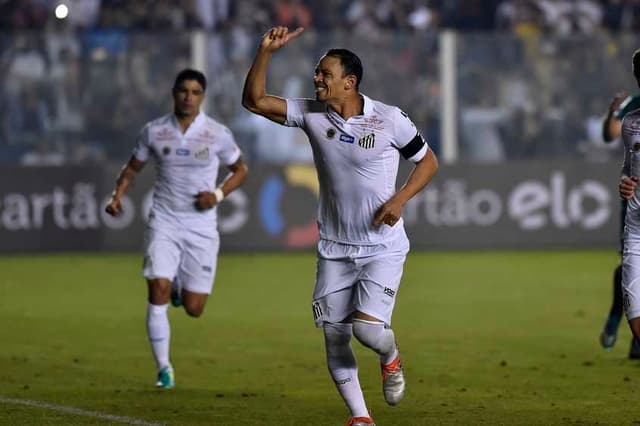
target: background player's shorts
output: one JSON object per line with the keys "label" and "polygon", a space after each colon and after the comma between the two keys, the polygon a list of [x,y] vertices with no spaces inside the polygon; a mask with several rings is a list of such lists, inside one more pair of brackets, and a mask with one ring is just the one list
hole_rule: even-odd
{"label": "background player's shorts", "polygon": [[155,228],[147,227],[145,235],[145,254],[143,270],[144,277],[148,279],[159,278],[167,278],[171,280],[177,280],[184,289],[193,293],[210,294],[212,290],[215,277],[219,247],[219,237],[217,231],[207,233],[201,233],[183,229],[171,228]]}
{"label": "background player's shorts", "polygon": [[356,246],[324,240],[319,243],[317,274],[312,307],[316,326],[321,327],[324,322],[339,322],[347,318],[356,310],[374,317],[390,325],[393,311],[407,253],[409,249],[409,242],[404,231],[389,242],[372,246]]}

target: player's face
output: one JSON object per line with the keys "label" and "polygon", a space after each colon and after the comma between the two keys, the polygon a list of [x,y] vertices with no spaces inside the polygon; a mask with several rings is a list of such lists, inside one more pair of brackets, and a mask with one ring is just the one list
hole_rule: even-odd
{"label": "player's face", "polygon": [[323,56],[316,67],[315,71],[314,80],[316,100],[324,102],[342,98],[346,92],[345,90],[348,85],[348,78],[343,75],[343,69],[339,58],[331,56]]}
{"label": "player's face", "polygon": [[204,91],[198,80],[183,80],[180,84],[173,89],[174,107],[176,114],[182,116],[194,116],[198,114],[200,109],[200,106],[204,98]]}

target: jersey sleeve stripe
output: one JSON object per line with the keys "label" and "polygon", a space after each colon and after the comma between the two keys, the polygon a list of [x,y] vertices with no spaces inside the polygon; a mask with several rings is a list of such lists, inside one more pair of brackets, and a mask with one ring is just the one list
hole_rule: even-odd
{"label": "jersey sleeve stripe", "polygon": [[425,143],[420,134],[418,132],[415,137],[407,144],[403,147],[399,149],[400,153],[402,154],[405,159],[409,159],[416,154],[424,147]]}

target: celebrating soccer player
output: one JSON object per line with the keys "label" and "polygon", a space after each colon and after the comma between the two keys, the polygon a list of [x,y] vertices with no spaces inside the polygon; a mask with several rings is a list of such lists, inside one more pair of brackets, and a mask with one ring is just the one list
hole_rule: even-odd
{"label": "celebrating soccer player", "polygon": [[[157,367],[157,387],[172,388],[175,384],[174,373],[169,358],[170,327],[167,312],[170,300],[174,306],[182,305],[189,316],[200,317],[214,283],[219,245],[216,206],[230,193],[245,181],[248,171],[230,130],[199,110],[207,87],[205,77],[200,71],[185,69],[177,75],[173,88],[174,112],[147,123],[142,129],[131,158],[121,171],[106,211],[113,216],[122,212],[122,196],[149,159],[154,159],[157,174],[154,187],[153,200],[145,237],[145,251],[143,273],[148,285],[147,332]],[[231,171],[217,187],[218,168],[226,165]]]}
{"label": "celebrating soccer player", "polygon": [[[323,328],[328,368],[339,392],[350,411],[349,426],[373,425],[359,382],[357,365],[351,345],[352,335],[364,345],[377,353],[381,363],[384,398],[389,405],[397,405],[404,396],[405,379],[394,333],[390,327],[392,314],[409,245],[401,215],[404,204],[428,184],[437,170],[437,159],[407,115],[398,108],[369,98],[358,90],[364,77],[361,61],[354,53],[345,49],[330,49],[317,63],[314,80],[316,99],[287,99],[265,94],[267,68],[272,54],[302,33],[302,27],[290,33],[286,27],[277,27],[269,30],[262,38],[254,61],[247,75],[243,95],[243,107],[282,125],[299,127],[305,131],[312,146],[320,187],[318,218],[320,236],[316,280],[312,306],[316,325]],[[403,186],[397,192],[395,187],[400,156],[416,164]]]}

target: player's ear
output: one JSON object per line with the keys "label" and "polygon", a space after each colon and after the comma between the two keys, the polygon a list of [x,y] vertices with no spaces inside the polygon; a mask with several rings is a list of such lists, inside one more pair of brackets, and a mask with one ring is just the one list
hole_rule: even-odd
{"label": "player's ear", "polygon": [[349,90],[356,87],[356,80],[355,76],[351,75],[348,75],[345,81],[345,87],[344,85],[345,90]]}

